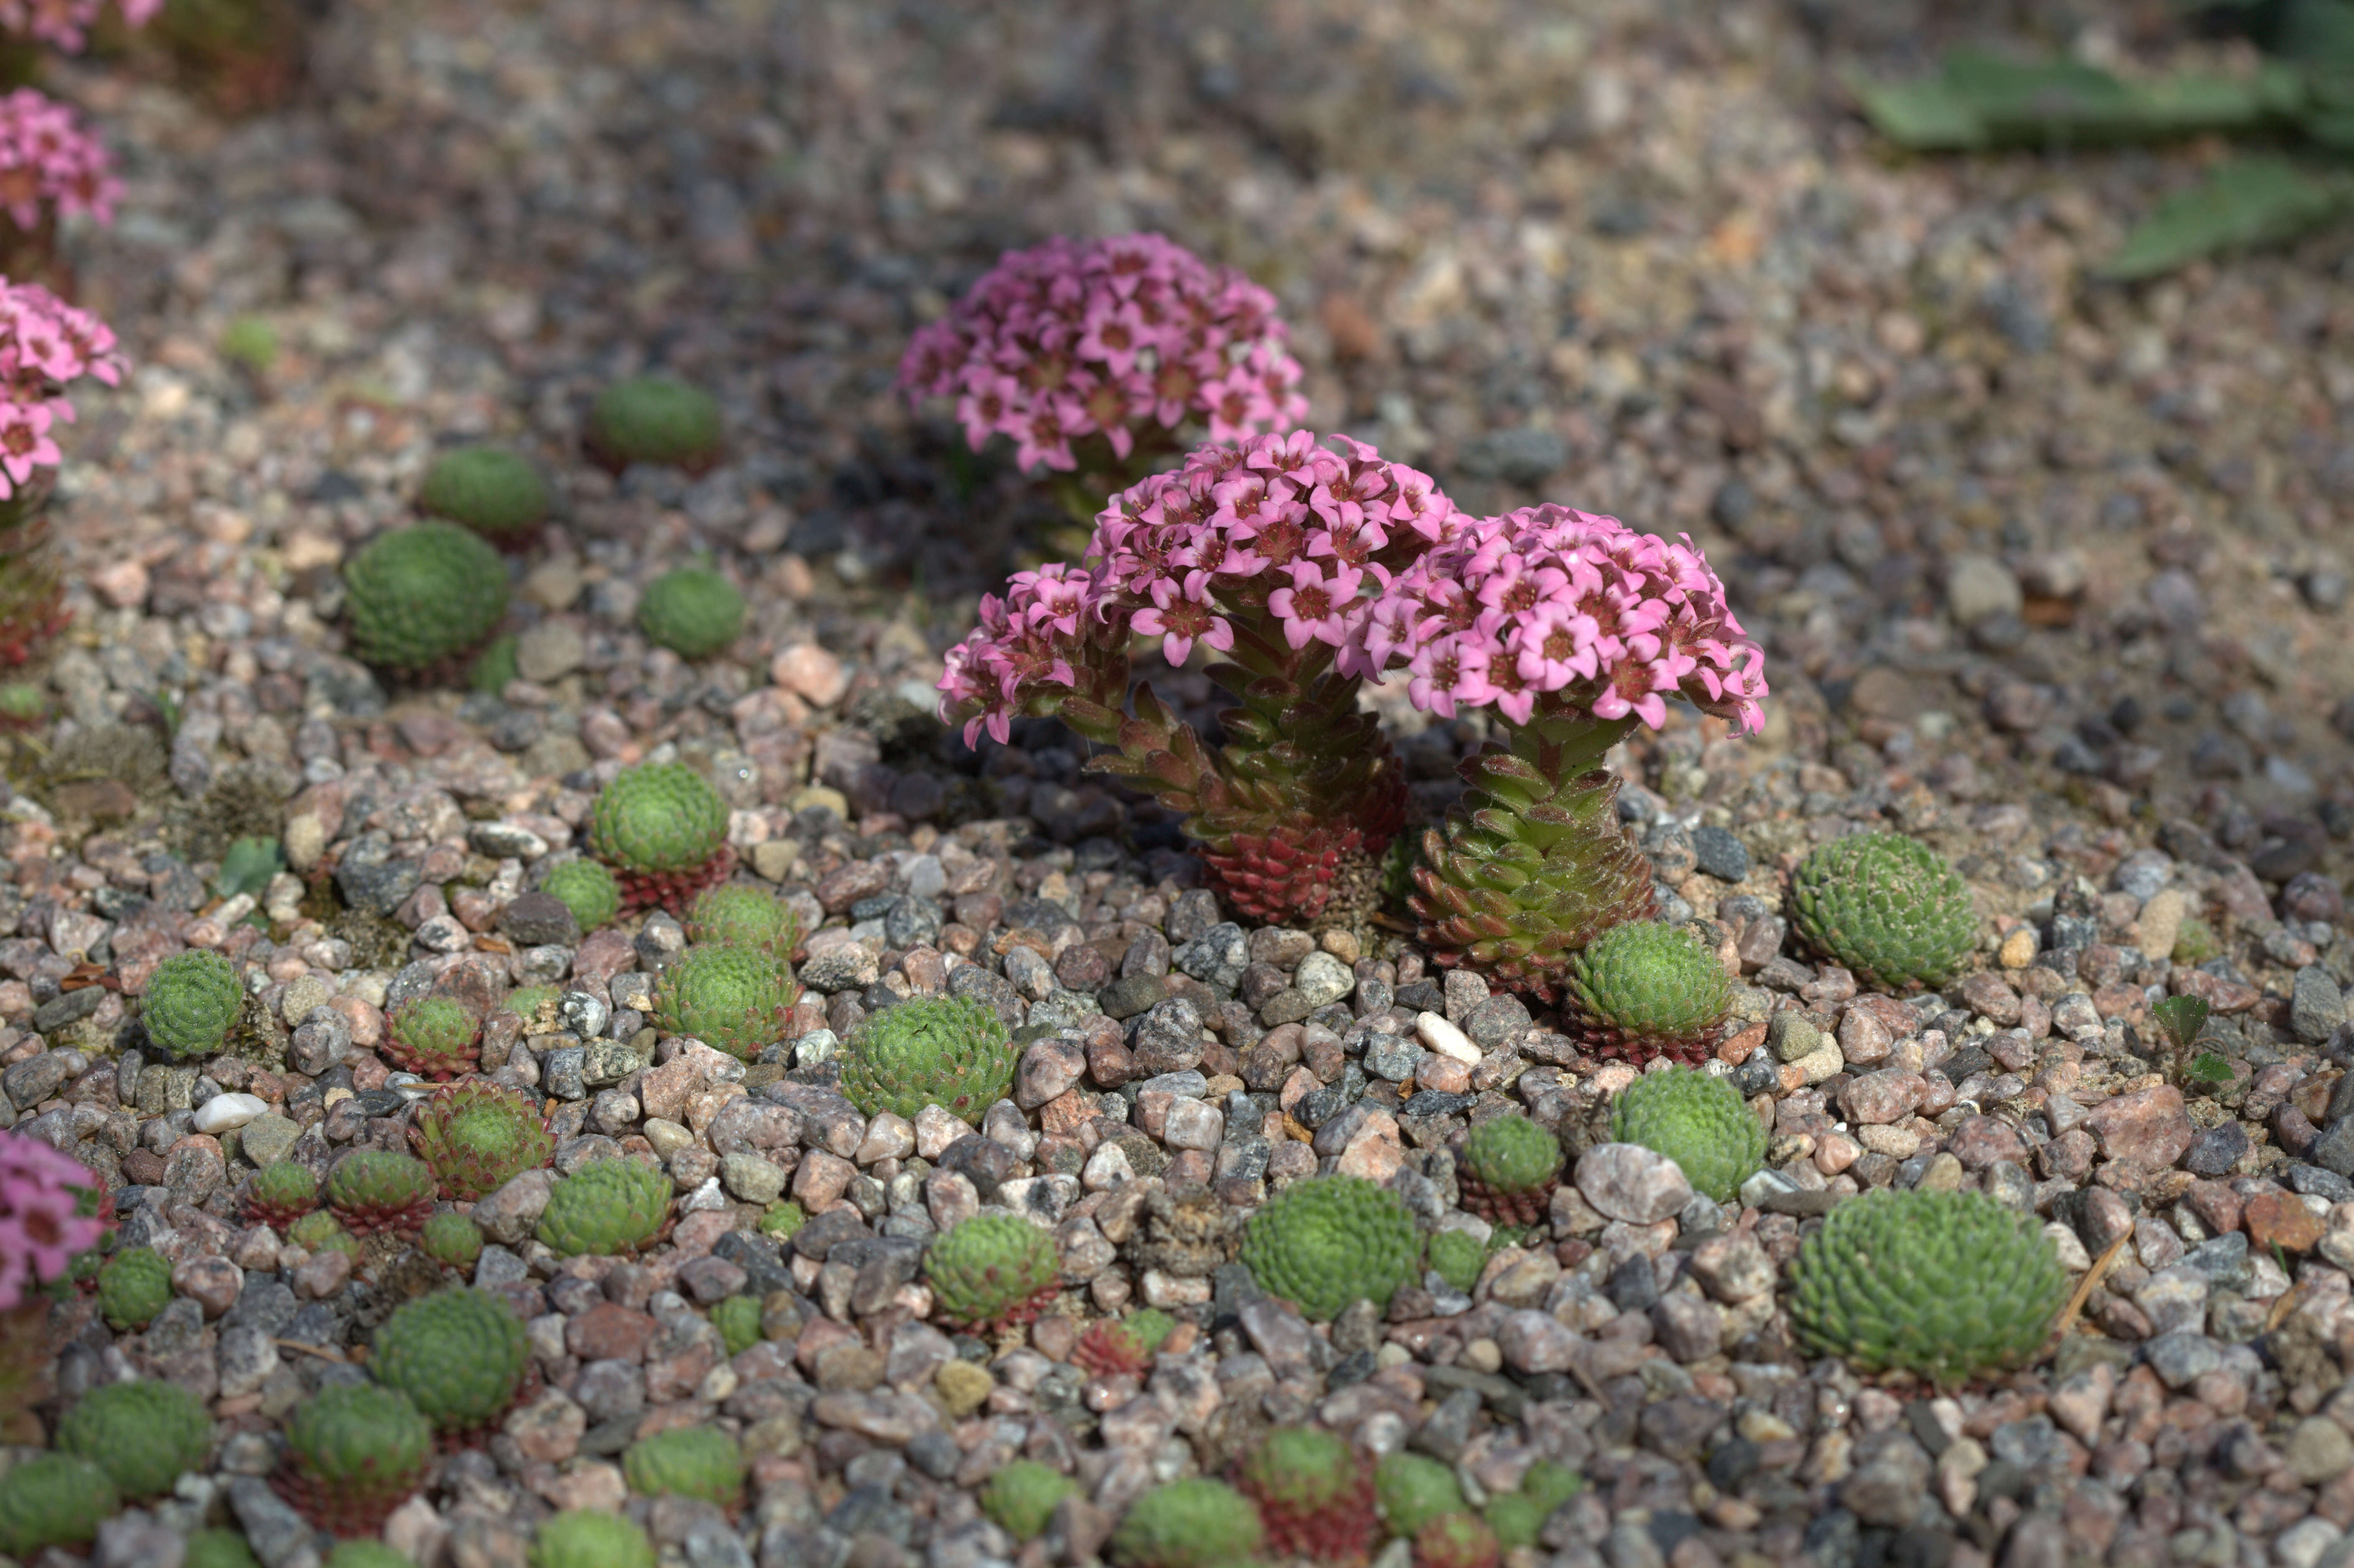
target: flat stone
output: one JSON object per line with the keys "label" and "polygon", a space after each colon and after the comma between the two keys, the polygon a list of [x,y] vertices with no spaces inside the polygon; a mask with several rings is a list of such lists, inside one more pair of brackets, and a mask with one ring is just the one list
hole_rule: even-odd
{"label": "flat stone", "polygon": [[1691,829],[1690,836],[1695,857],[1696,869],[1721,881],[1737,885],[1748,877],[1751,862],[1747,849],[1731,831],[1721,827],[1705,825]]}
{"label": "flat stone", "polygon": [[213,1135],[247,1127],[269,1112],[268,1104],[258,1097],[242,1093],[223,1093],[213,1097],[194,1111],[193,1124],[197,1131]]}
{"label": "flat stone", "polygon": [[1639,1225],[1652,1224],[1675,1217],[1691,1199],[1693,1190],[1674,1160],[1638,1144],[1608,1143],[1593,1146],[1581,1155],[1576,1164],[1575,1184],[1592,1208],[1608,1218]]}
{"label": "flat stone", "polygon": [[2179,1089],[2168,1084],[2115,1097],[2093,1108],[2085,1122],[2105,1159],[2129,1160],[2153,1170],[2169,1168],[2188,1150],[2195,1135]]}
{"label": "flat stone", "polygon": [[570,908],[551,895],[536,891],[522,893],[501,907],[497,918],[498,929],[514,942],[525,947],[548,946],[578,947],[582,938],[578,924]]}
{"label": "flat stone", "polygon": [[2290,1004],[2290,1027],[2299,1039],[2314,1045],[2325,1043],[2347,1022],[2348,1012],[2342,991],[2334,978],[2318,965],[2309,965],[2296,972]]}
{"label": "flat stone", "polygon": [[2251,1140],[2243,1124],[2236,1120],[2221,1124],[2195,1136],[2181,1159],[2183,1168],[2200,1177],[2218,1178],[2231,1173],[2251,1149]]}
{"label": "flat stone", "polygon": [[2263,1253],[2277,1246],[2288,1252],[2304,1253],[2317,1245],[2324,1233],[2323,1222],[2296,1193],[2267,1192],[2246,1200],[2242,1219],[2252,1245]]}

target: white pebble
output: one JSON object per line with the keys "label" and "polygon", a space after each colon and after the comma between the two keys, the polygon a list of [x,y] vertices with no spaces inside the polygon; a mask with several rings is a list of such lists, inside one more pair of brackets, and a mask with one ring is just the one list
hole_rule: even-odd
{"label": "white pebble", "polygon": [[257,1096],[242,1093],[222,1093],[209,1098],[194,1111],[194,1127],[200,1132],[212,1135],[244,1127],[267,1112],[268,1105]]}
{"label": "white pebble", "polygon": [[1431,1049],[1467,1065],[1475,1065],[1482,1058],[1479,1051],[1461,1030],[1437,1012],[1422,1012],[1417,1018],[1417,1032],[1424,1044]]}

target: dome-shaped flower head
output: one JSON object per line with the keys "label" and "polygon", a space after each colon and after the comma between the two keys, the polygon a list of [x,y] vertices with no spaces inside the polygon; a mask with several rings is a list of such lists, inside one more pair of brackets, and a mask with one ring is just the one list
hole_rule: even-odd
{"label": "dome-shaped flower head", "polygon": [[1139,429],[1152,424],[1172,429],[1191,418],[1205,422],[1214,441],[1288,429],[1306,413],[1299,365],[1287,350],[1273,296],[1233,268],[1213,265],[1159,234],[1139,233],[1090,241],[1058,237],[1031,249],[1007,252],[945,316],[917,331],[901,362],[897,385],[914,400],[926,396],[953,397],[969,442],[977,450],[997,433],[1013,440],[1021,469],[1075,470],[1074,440],[1101,434],[1120,461],[1129,456]]}
{"label": "dome-shaped flower head", "polygon": [[65,1276],[77,1256],[100,1244],[108,1228],[103,1181],[80,1163],[34,1138],[0,1132],[0,1312],[16,1307],[34,1292]]}
{"label": "dome-shaped flower head", "polygon": [[940,688],[944,721],[965,721],[968,744],[984,728],[1002,742],[1011,716],[1081,685],[1084,673],[1123,652],[1131,634],[1161,637],[1165,659],[1182,665],[1198,641],[1222,652],[1235,649],[1237,633],[1257,637],[1275,653],[1320,642],[1336,650],[1343,669],[1363,640],[1362,621],[1376,602],[1363,590],[1387,583],[1405,564],[1469,524],[1425,473],[1383,460],[1372,447],[1337,435],[1322,445],[1308,431],[1199,447],[1175,471],[1152,476],[1114,497],[1100,515],[1087,552],[1093,570],[1057,566],[1014,577],[1004,598],[983,599],[979,630],[949,653]]}
{"label": "dome-shaped flower head", "polygon": [[[105,0],[0,0],[0,29],[38,40],[69,53],[80,53],[85,46],[89,30],[94,26],[105,6]],[[119,10],[126,26],[139,28],[162,9],[163,0],[122,0]]]}
{"label": "dome-shaped flower head", "polygon": [[112,175],[112,160],[105,146],[80,128],[71,109],[30,88],[20,88],[0,98],[0,204],[20,229],[32,230],[43,220],[45,207],[59,216],[89,215],[101,224],[110,223],[122,185]]}
{"label": "dome-shaped flower head", "polygon": [[1349,666],[1363,673],[1404,669],[1416,706],[1451,718],[1459,706],[1493,706],[1517,725],[1544,714],[1664,724],[1666,697],[1678,693],[1703,710],[1753,731],[1762,726],[1763,653],[1729,610],[1721,582],[1687,535],[1673,542],[1636,532],[1618,521],[1548,503],[1477,521],[1400,572],[1358,619]]}

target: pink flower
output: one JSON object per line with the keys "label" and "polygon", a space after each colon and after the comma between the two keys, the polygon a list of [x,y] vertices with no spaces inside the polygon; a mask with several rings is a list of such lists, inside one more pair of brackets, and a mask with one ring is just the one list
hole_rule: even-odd
{"label": "pink flower", "polygon": [[1355,567],[1339,567],[1329,578],[1317,562],[1299,559],[1289,565],[1290,586],[1269,594],[1268,610],[1282,620],[1287,641],[1294,650],[1304,646],[1311,638],[1339,648],[1348,641],[1350,622],[1358,608],[1358,588],[1364,573]]}
{"label": "pink flower", "polygon": [[0,1311],[14,1308],[32,1290],[64,1277],[75,1258],[100,1244],[107,1230],[101,1180],[77,1161],[27,1136],[0,1132]]}
{"label": "pink flower", "polygon": [[1230,622],[1214,613],[1207,590],[1209,573],[1194,570],[1181,582],[1165,577],[1152,582],[1150,605],[1135,611],[1130,621],[1131,630],[1140,634],[1163,636],[1163,658],[1173,667],[1182,667],[1196,639],[1222,652],[1232,650],[1235,637]]}
{"label": "pink flower", "polygon": [[1007,252],[945,316],[915,333],[899,366],[898,385],[913,402],[926,396],[955,396],[967,440],[977,450],[994,433],[1014,438],[1020,467],[1070,469],[1069,442],[1101,433],[1125,459],[1139,430],[1153,423],[1172,429],[1190,418],[1202,420],[1220,440],[1286,429],[1306,415],[1307,400],[1295,390],[1303,372],[1287,350],[1273,296],[1230,268],[1214,267],[1159,234],[1133,234],[1085,243],[1058,238],[1028,250]]}
{"label": "pink flower", "polygon": [[1674,543],[1635,532],[1616,520],[1546,504],[1466,524],[1442,515],[1417,528],[1435,546],[1386,582],[1357,622],[1348,669],[1369,675],[1392,667],[1409,671],[1408,698],[1424,709],[1450,717],[1461,705],[1492,705],[1517,725],[1546,711],[1664,725],[1669,693],[1752,732],[1762,727],[1763,656],[1725,604],[1722,584],[1687,537]]}
{"label": "pink flower", "polygon": [[28,87],[0,96],[0,204],[18,228],[29,230],[38,226],[46,216],[90,215],[101,224],[111,222],[113,204],[122,189],[112,175],[112,158],[103,144],[81,130],[71,109]]}

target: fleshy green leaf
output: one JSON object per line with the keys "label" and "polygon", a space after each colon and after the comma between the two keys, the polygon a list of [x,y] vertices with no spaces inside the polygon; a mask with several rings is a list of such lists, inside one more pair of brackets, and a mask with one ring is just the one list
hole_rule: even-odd
{"label": "fleshy green leaf", "polygon": [[226,853],[215,885],[217,891],[225,899],[249,893],[260,895],[284,863],[278,839],[270,837],[251,837],[236,840]]}
{"label": "fleshy green leaf", "polygon": [[1857,80],[1852,84],[1867,119],[1881,134],[1908,150],[1924,152],[1975,150],[1988,144],[1987,128],[1967,101],[1938,80],[1901,84]]}
{"label": "fleshy green leaf", "polygon": [[2102,277],[2129,281],[2163,274],[2200,258],[2230,249],[2283,243],[2322,227],[2348,208],[2347,189],[2279,158],[2252,157],[2235,160],[2214,170],[2203,184],[2168,197],[2130,233],[2119,251],[2097,270]]}

